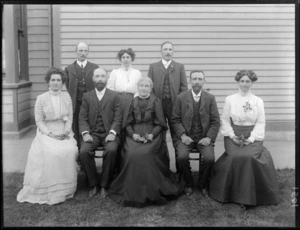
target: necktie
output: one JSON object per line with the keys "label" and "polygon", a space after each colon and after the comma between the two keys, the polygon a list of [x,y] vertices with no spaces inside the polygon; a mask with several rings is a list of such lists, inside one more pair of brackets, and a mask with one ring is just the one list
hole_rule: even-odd
{"label": "necktie", "polygon": [[81,68],[84,68],[83,64],[81,64]]}

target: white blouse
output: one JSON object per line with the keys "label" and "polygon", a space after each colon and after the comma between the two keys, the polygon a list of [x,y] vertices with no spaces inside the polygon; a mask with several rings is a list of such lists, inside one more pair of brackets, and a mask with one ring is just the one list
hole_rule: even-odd
{"label": "white blouse", "polygon": [[115,91],[122,92],[126,92],[135,94],[137,91],[137,83],[139,79],[140,79],[142,75],[140,71],[131,67],[126,71],[124,67],[121,68],[117,69],[115,69],[112,71],[108,80],[107,87],[108,88]]}
{"label": "white blouse", "polygon": [[231,124],[230,117],[235,125],[243,126],[247,126],[254,125],[254,129],[253,129],[249,138],[250,142],[259,141],[263,141],[265,134],[265,119],[264,104],[262,99],[256,96],[250,92],[246,93],[239,91],[239,93],[227,96],[224,104],[223,113],[221,117],[221,126],[220,131],[222,135],[227,136],[231,138],[235,135],[232,126],[231,128]]}

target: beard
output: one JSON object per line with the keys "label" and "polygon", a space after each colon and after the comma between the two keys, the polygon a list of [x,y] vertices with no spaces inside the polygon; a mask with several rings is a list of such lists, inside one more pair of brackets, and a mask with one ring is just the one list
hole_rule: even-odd
{"label": "beard", "polygon": [[202,86],[198,85],[193,85],[192,87],[194,92],[197,93],[199,93],[202,88]]}
{"label": "beard", "polygon": [[105,88],[106,84],[106,83],[101,82],[98,82],[94,83],[96,88],[97,88],[98,91],[101,91]]}

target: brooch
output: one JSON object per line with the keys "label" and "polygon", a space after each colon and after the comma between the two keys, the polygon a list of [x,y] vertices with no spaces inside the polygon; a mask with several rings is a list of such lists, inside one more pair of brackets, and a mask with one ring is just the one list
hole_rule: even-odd
{"label": "brooch", "polygon": [[251,111],[252,111],[251,104],[248,102],[247,101],[245,106],[243,106],[244,110],[244,112]]}

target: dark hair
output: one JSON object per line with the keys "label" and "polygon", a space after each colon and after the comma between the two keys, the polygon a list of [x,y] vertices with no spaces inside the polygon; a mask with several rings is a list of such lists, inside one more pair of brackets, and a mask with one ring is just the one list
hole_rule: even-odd
{"label": "dark hair", "polygon": [[258,79],[257,76],[254,71],[250,70],[241,70],[236,74],[235,79],[237,82],[240,81],[241,78],[246,75],[247,76],[248,76],[251,81],[254,82]]}
{"label": "dark hair", "polygon": [[132,61],[134,61],[135,57],[135,52],[130,48],[126,49],[122,49],[118,52],[117,56],[120,61],[121,61],[122,56],[126,53],[131,56]]}
{"label": "dark hair", "polygon": [[67,82],[66,81],[66,78],[65,73],[62,69],[54,67],[51,67],[47,72],[45,75],[45,80],[48,84],[50,80],[52,75],[55,74],[59,74],[61,76],[62,82],[63,83]]}
{"label": "dark hair", "polygon": [[193,73],[202,73],[204,76],[205,78],[205,75],[203,71],[201,70],[192,70],[190,73],[190,79]]}
{"label": "dark hair", "polygon": [[165,44],[171,44],[173,48],[174,48],[174,47],[173,43],[169,41],[166,41],[162,43],[161,46],[161,50],[162,48]]}

